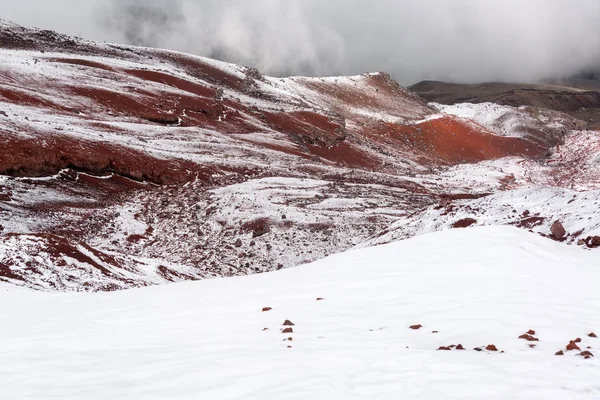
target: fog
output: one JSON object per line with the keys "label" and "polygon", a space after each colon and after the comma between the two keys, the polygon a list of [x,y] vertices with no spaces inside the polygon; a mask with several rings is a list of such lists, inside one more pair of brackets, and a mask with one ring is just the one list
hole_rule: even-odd
{"label": "fog", "polygon": [[508,81],[532,82],[548,78],[564,77],[585,71],[600,70],[600,0],[417,0],[114,0],[18,0],[0,0],[0,17],[21,24],[56,30],[91,39],[174,49],[251,66],[271,75],[343,75],[385,70],[404,85],[427,79],[461,82]]}

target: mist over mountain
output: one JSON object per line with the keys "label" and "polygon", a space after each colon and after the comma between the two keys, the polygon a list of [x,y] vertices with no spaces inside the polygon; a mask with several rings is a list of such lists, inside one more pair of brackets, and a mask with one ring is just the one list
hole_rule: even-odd
{"label": "mist over mountain", "polygon": [[387,71],[403,84],[409,84],[425,79],[465,82],[494,81],[536,81],[598,70],[600,54],[600,3],[593,0],[573,2],[562,0],[541,1],[493,0],[484,2],[467,0],[443,1],[439,0],[407,1],[377,0],[368,1],[314,0],[277,1],[273,0],[242,1],[192,0],[124,0],[79,2],[72,0],[43,1],[24,0],[17,3],[2,0],[0,17],[20,23],[64,31],[87,38],[174,49],[252,66],[272,75],[344,75],[373,71]]}

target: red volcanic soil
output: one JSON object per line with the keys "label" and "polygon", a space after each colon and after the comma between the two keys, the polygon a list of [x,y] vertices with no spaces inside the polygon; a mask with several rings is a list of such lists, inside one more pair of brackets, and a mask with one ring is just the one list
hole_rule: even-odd
{"label": "red volcanic soil", "polygon": [[12,151],[0,153],[0,174],[15,176],[42,176],[53,175],[62,169],[70,168],[80,171],[96,174],[113,173],[139,181],[145,180],[159,184],[168,184],[186,182],[199,176],[206,178],[212,173],[211,169],[181,160],[162,160],[152,157],[145,153],[136,151],[105,143],[78,140],[68,137],[54,136],[45,138],[45,142],[36,141],[29,139],[5,139],[0,136],[0,142],[3,147]]}
{"label": "red volcanic soil", "polygon": [[548,150],[523,138],[506,137],[498,136],[477,125],[451,117],[447,116],[413,125],[401,125],[387,123],[378,127],[373,133],[383,138],[397,142],[399,145],[409,149],[434,163],[450,165],[464,163],[471,163],[511,156],[539,157]]}

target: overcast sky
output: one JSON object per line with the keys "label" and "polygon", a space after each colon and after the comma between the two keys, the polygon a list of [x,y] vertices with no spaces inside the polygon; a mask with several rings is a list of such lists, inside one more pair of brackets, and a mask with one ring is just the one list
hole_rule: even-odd
{"label": "overcast sky", "polygon": [[600,0],[235,0],[0,0],[0,17],[17,23],[55,30],[91,39],[170,48],[256,67],[264,72],[276,75],[299,74],[322,75],[354,74],[370,71],[388,71],[404,85],[427,79],[468,82],[496,80],[509,81],[528,81],[571,75],[581,71],[600,68]]}

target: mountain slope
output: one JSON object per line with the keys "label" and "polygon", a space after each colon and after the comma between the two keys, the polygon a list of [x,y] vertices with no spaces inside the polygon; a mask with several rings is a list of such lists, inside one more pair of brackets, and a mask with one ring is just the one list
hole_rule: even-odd
{"label": "mountain slope", "polygon": [[[415,218],[456,199],[473,199],[499,191],[550,186],[578,191],[597,188],[600,145],[596,132],[582,131],[585,124],[563,113],[539,109],[491,106],[473,111],[473,105],[450,108],[432,105],[395,83],[386,73],[376,73],[350,77],[314,78],[271,78],[253,69],[171,51],[98,43],[0,21],[0,280],[36,289],[66,291],[106,291],[199,279],[252,274],[304,264],[383,237],[402,220]],[[573,233],[575,244],[597,230],[596,219]],[[569,220],[584,218],[583,210],[572,209]],[[560,214],[559,210],[547,210],[548,221]]]}
{"label": "mountain slope", "polygon": [[[597,359],[580,357],[581,350],[596,354],[600,341],[587,335],[600,329],[600,297],[596,283],[600,279],[596,254],[564,246],[515,228],[488,227],[431,234],[383,246],[336,255],[313,264],[274,273],[106,293],[86,294],[52,294],[12,288],[0,290],[0,358],[0,385],[7,398],[45,399],[49,396],[66,399],[124,398],[133,399],[194,398],[243,399],[394,399],[405,396],[415,399],[470,399],[596,399],[599,395]],[[437,351],[438,347],[462,344],[466,350]],[[567,351],[565,346],[579,337],[580,351]],[[518,339],[532,328],[538,341]],[[282,334],[284,320],[291,320],[293,333]],[[484,350],[493,343],[499,351]],[[419,323],[419,331],[408,328]],[[563,349],[565,356],[553,355]]]}

